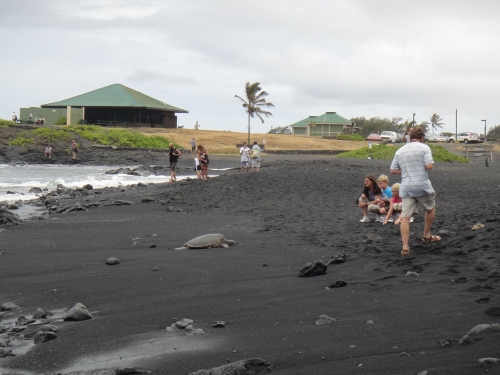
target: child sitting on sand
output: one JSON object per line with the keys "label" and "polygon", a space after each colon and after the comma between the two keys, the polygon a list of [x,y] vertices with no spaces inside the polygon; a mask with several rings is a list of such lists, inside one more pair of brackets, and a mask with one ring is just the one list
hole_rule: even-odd
{"label": "child sitting on sand", "polygon": [[[390,207],[388,211],[384,221],[383,220],[383,225],[387,224],[388,221],[390,221],[393,214],[398,213],[400,214],[402,210],[402,199],[399,195],[400,183],[396,183],[392,185],[392,197],[390,200]],[[401,215],[399,215],[397,219],[394,223],[395,225],[399,225],[401,220]],[[380,209],[382,214],[382,210],[386,211],[384,210],[386,209]]]}

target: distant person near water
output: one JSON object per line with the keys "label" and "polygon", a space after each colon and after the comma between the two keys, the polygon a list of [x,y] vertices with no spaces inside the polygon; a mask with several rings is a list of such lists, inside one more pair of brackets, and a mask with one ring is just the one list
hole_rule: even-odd
{"label": "distant person near water", "polygon": [[250,157],[249,153],[250,149],[247,146],[247,142],[243,142],[243,144],[241,148],[240,149],[241,171],[242,173],[246,168],[246,172],[250,171],[249,170]]}
{"label": "distant person near water", "polygon": [[77,160],[78,146],[75,140],[73,138],[71,146],[72,154],[72,160],[75,162]]}
{"label": "distant person near water", "polygon": [[428,177],[428,171],[433,169],[434,162],[431,150],[428,145],[424,144],[425,132],[420,128],[415,128],[410,133],[410,142],[399,149],[396,153],[390,167],[390,173],[396,175],[400,174],[402,177],[399,194],[402,199],[401,225],[400,229],[403,246],[401,253],[404,257],[410,254],[409,242],[410,228],[410,219],[420,202],[425,211],[424,222],[424,231],[421,240],[423,244],[435,243],[441,240],[441,236],[431,235],[431,229],[435,216],[435,192]]}
{"label": "distant person near water", "polygon": [[196,142],[194,136],[190,142],[191,146],[191,151],[194,152],[196,151]]}
{"label": "distant person near water", "polygon": [[260,147],[256,141],[254,141],[254,144],[252,148],[251,162],[252,172],[257,171],[255,172],[259,172],[261,159],[261,151],[262,151]]}
{"label": "distant person near water", "polygon": [[201,170],[201,165],[197,156],[193,155],[193,158],[195,162],[195,169],[194,167],[197,177],[197,179],[200,180],[202,179]]}
{"label": "distant person near water", "polygon": [[50,144],[48,144],[45,149],[44,153],[46,158],[51,158],[51,149],[52,151]]}
{"label": "distant person near water", "polygon": [[174,147],[173,143],[170,143],[169,146],[169,152],[168,150],[169,155],[169,159],[171,172],[170,183],[174,183],[177,182],[176,177],[176,168],[179,156],[183,155],[182,154],[178,149]]}
{"label": "distant person near water", "polygon": [[198,145],[198,151],[197,155],[200,163],[201,169],[201,174],[202,180],[208,180],[208,172],[209,158],[207,150],[201,145]]}

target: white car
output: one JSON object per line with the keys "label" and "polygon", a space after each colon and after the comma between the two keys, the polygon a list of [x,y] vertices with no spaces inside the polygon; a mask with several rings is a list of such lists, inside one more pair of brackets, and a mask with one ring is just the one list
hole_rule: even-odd
{"label": "white car", "polygon": [[382,139],[383,140],[387,140],[391,143],[396,143],[398,138],[398,136],[396,132],[392,131],[383,131],[380,135],[380,136]]}
{"label": "white car", "polygon": [[479,136],[477,133],[469,132],[463,132],[459,134],[458,133],[457,137],[453,136],[449,137],[448,142],[453,142],[458,141],[456,142],[471,143],[479,143]]}
{"label": "white car", "polygon": [[445,142],[448,140],[441,134],[436,134],[427,133],[425,136],[424,141],[428,143],[429,142]]}

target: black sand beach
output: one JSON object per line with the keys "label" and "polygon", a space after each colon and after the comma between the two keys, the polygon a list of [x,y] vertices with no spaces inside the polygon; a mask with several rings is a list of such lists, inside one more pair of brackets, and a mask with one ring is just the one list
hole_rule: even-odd
{"label": "black sand beach", "polygon": [[[438,244],[422,245],[423,215],[419,214],[411,225],[411,256],[402,258],[399,226],[360,222],[362,211],[354,205],[367,174],[388,174],[392,184],[400,179],[389,175],[389,160],[344,160],[329,156],[265,156],[260,173],[241,173],[231,169],[209,180],[113,189],[60,201],[90,205],[89,210],[49,215],[0,230],[0,306],[10,301],[19,308],[1,312],[0,350],[20,355],[0,357],[0,374],[114,374],[117,368],[141,368],[153,374],[185,374],[255,357],[271,363],[274,374],[461,374],[500,373],[500,363],[492,363],[500,357],[500,253],[499,216],[500,163],[440,164],[429,174],[438,197],[433,233],[441,232],[443,239]],[[57,327],[56,339],[35,345],[23,355],[21,345],[32,343],[21,336],[37,327],[29,326],[14,339],[12,328],[20,315],[30,318],[38,307],[46,311],[49,323]],[[221,233],[237,243],[229,248],[174,250],[190,239],[207,233]],[[346,262],[329,265],[325,276],[298,277],[304,264],[320,259],[325,262],[338,253],[346,253]],[[77,303],[85,305],[94,318],[76,323],[61,320],[65,310]],[[215,156],[210,159],[212,168],[238,167],[238,157]],[[165,330],[169,325],[186,318],[193,320],[193,330]],[[91,207],[92,202],[108,202],[112,200],[132,203],[120,206]],[[485,331],[462,338],[478,324],[490,325]],[[120,264],[112,266],[104,264],[109,257],[119,258]],[[213,321],[226,321],[225,328],[209,327]],[[347,282],[345,287],[330,288],[338,279]],[[322,314],[334,319],[316,324]],[[189,155],[184,156],[186,170],[191,164]]]}

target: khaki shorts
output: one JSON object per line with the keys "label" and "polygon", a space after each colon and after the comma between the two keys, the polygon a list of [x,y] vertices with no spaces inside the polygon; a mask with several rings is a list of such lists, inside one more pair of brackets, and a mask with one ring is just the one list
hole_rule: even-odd
{"label": "khaki shorts", "polygon": [[402,217],[411,217],[413,213],[417,212],[417,208],[419,203],[421,204],[426,212],[432,210],[435,206],[435,193],[431,193],[433,194],[428,194],[423,196],[402,198]]}

